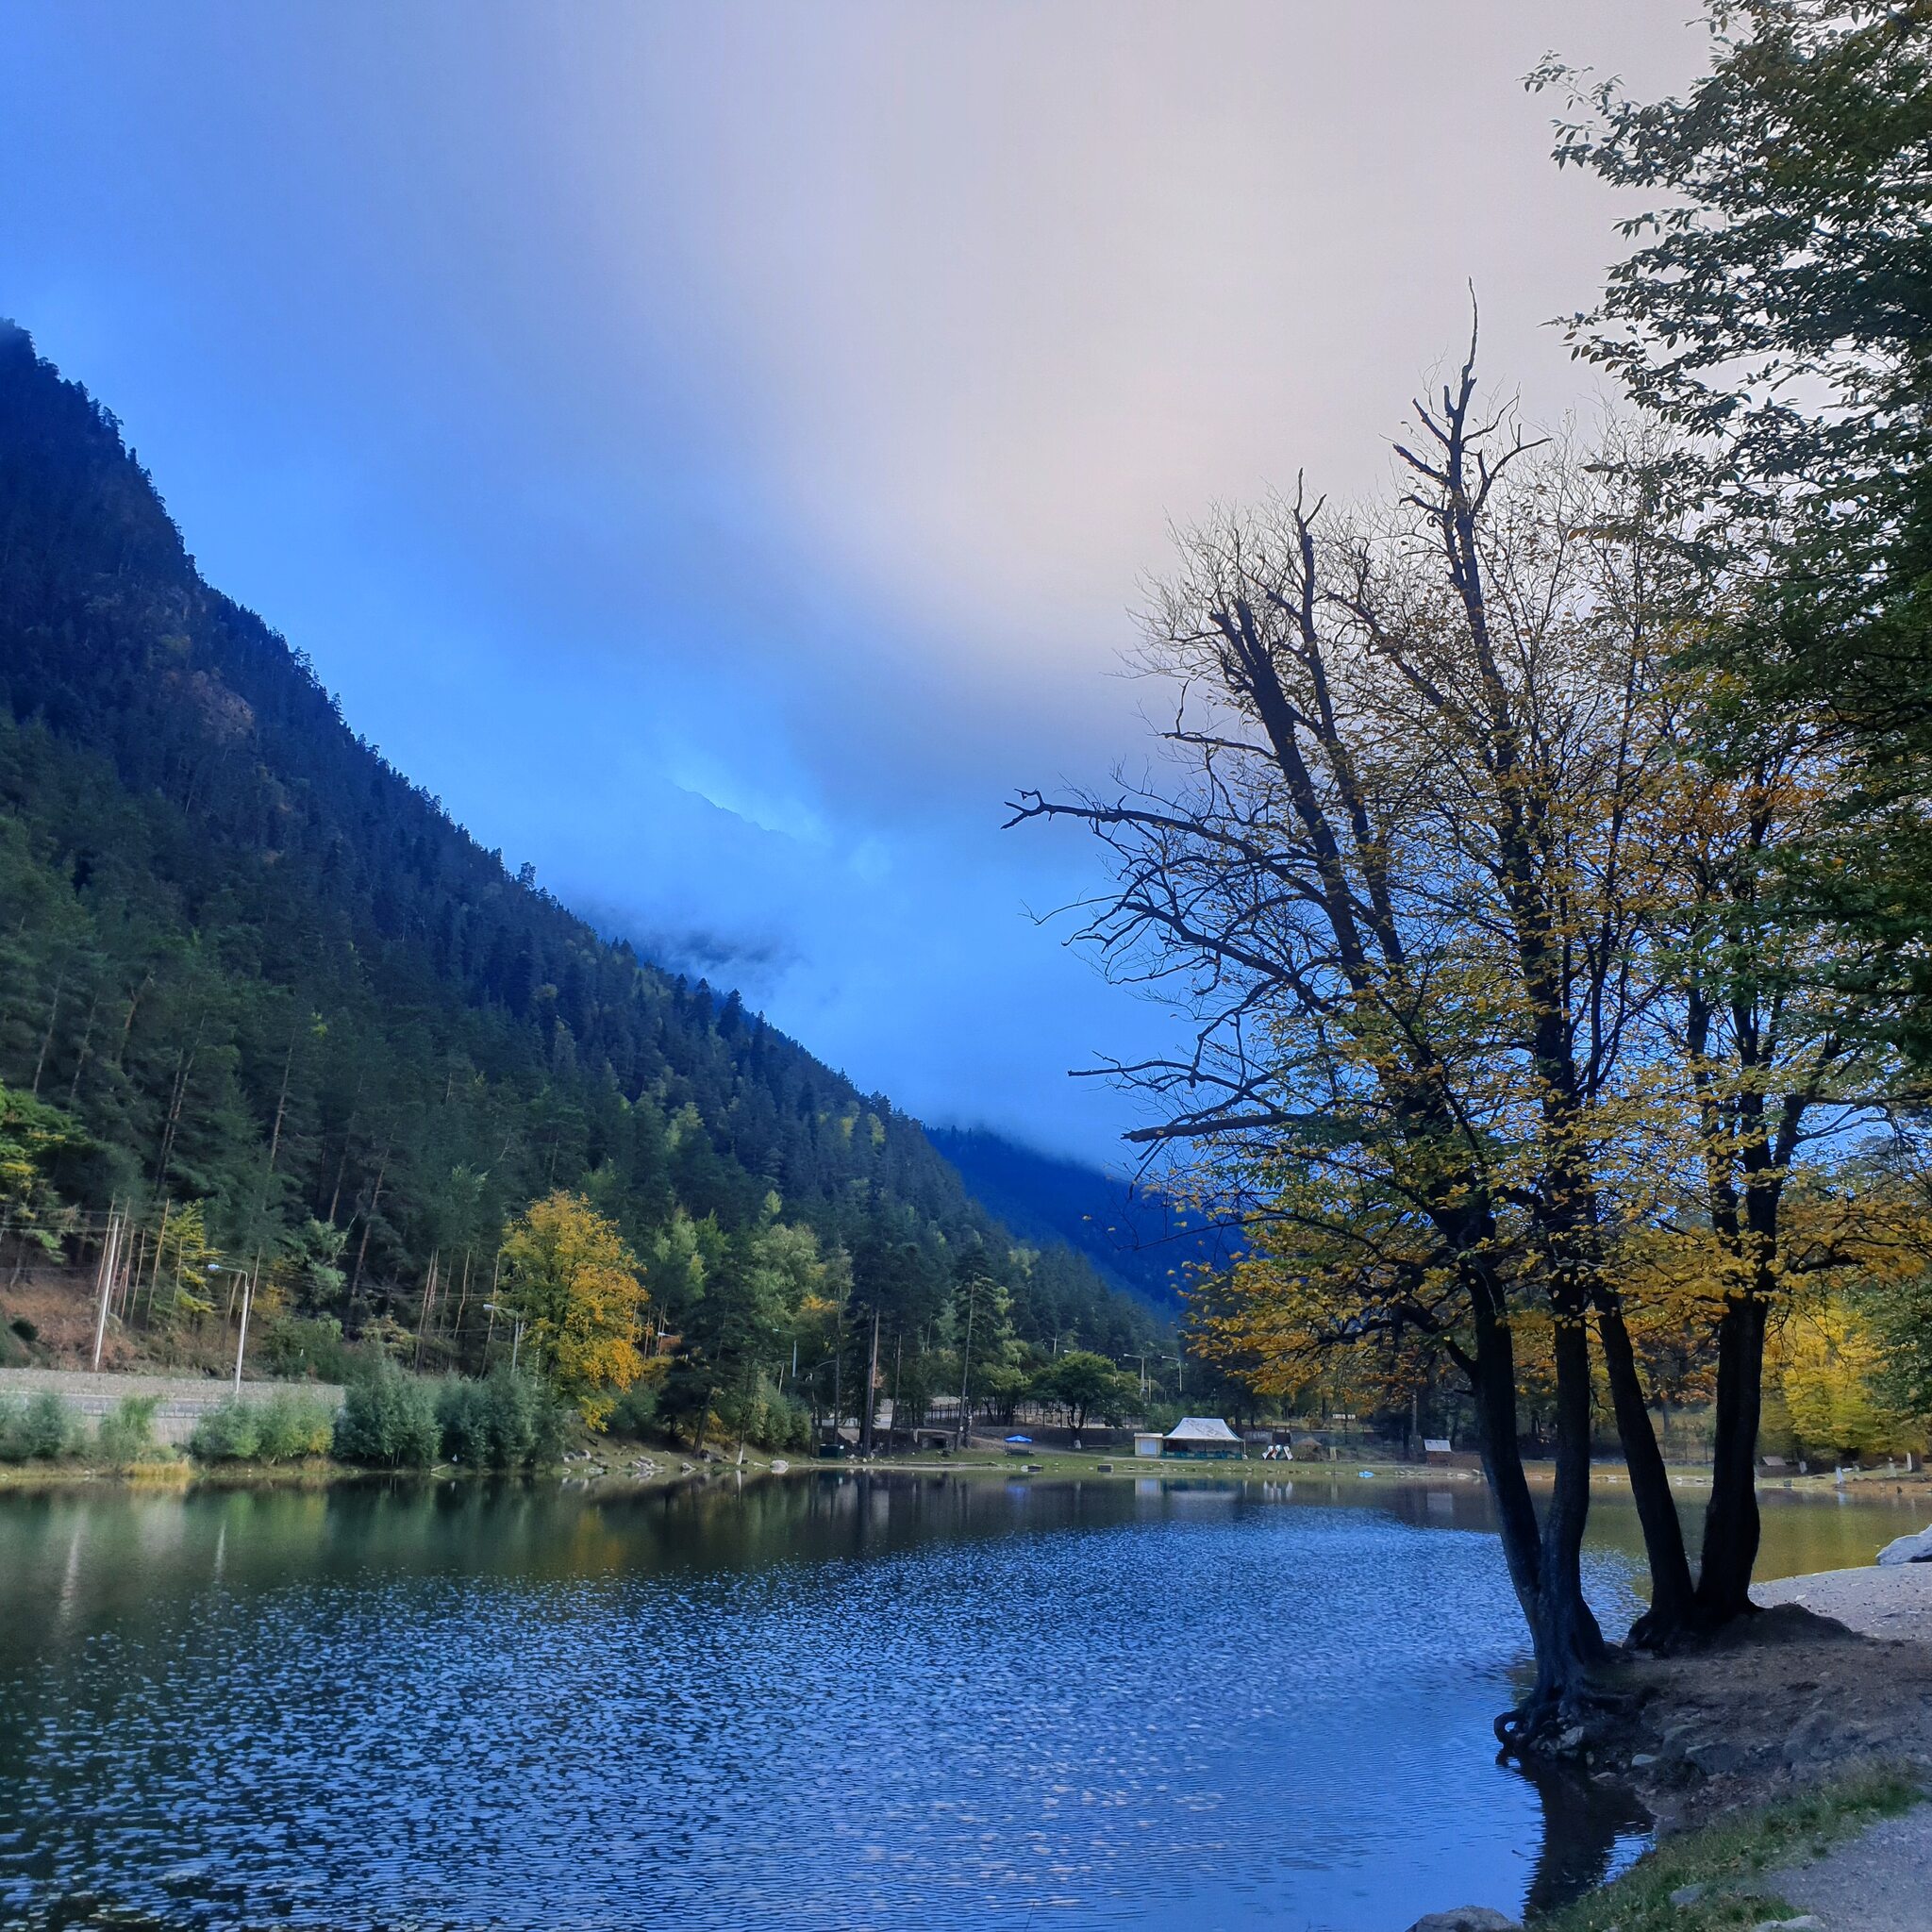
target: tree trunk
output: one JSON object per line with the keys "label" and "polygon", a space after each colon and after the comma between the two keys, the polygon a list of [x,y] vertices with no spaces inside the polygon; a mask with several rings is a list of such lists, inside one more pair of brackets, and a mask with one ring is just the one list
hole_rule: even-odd
{"label": "tree trunk", "polygon": [[1626,1325],[1615,1302],[1599,1302],[1598,1326],[1621,1442],[1644,1538],[1652,1586],[1652,1604],[1629,1633],[1632,1641],[1652,1644],[1666,1641],[1684,1627],[1691,1613],[1692,1585],[1682,1525],[1671,1492],[1666,1466],[1650,1417]]}
{"label": "tree trunk", "polygon": [[1768,1304],[1760,1294],[1741,1294],[1729,1300],[1720,1323],[1712,1491],[1706,1516],[1695,1610],[1700,1624],[1711,1628],[1754,1609],[1748,1591],[1761,1531],[1754,1478],[1761,1404],[1761,1377]]}
{"label": "tree trunk", "polygon": [[1497,1736],[1507,1749],[1518,1752],[1577,1715],[1592,1671],[1607,1658],[1607,1649],[1581,1587],[1580,1551],[1589,1510],[1591,1401],[1588,1333],[1582,1308],[1557,1309],[1554,1342],[1557,1391],[1555,1481],[1541,1540],[1538,1591],[1532,1627],[1536,1656],[1536,1684],[1524,1704],[1497,1721]]}
{"label": "tree trunk", "polygon": [[1524,1474],[1518,1438],[1516,1377],[1511,1336],[1501,1309],[1488,1291],[1478,1290],[1474,1297],[1476,1350],[1472,1377],[1484,1474],[1497,1514],[1506,1561],[1520,1606],[1532,1633],[1536,1630],[1540,1591],[1541,1546],[1537,1515]]}
{"label": "tree trunk", "polygon": [[1519,1752],[1575,1713],[1592,1671],[1608,1654],[1581,1588],[1580,1551],[1589,1507],[1590,1372],[1587,1331],[1581,1311],[1559,1315],[1556,1337],[1557,1395],[1556,1470],[1552,1500],[1540,1530],[1516,1444],[1513,1348],[1498,1313],[1478,1308],[1475,1388],[1486,1471],[1498,1509],[1507,1561],[1532,1637],[1536,1661],[1535,1686],[1524,1704],[1496,1719],[1495,1733],[1507,1751]]}

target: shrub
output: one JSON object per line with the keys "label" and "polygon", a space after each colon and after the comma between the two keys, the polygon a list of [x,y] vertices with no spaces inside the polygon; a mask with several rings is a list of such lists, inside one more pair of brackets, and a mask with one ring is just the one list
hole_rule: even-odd
{"label": "shrub", "polygon": [[38,1340],[39,1332],[37,1325],[31,1319],[23,1316],[13,1318],[9,1324],[11,1331],[25,1342],[32,1343]]}
{"label": "shrub", "polygon": [[274,1464],[328,1453],[332,1439],[332,1419],[325,1404],[316,1398],[291,1391],[277,1391],[258,1402],[232,1396],[202,1416],[190,1441],[191,1453],[206,1461],[254,1460]]}
{"label": "shrub", "polygon": [[607,1421],[607,1428],[612,1435],[637,1440],[658,1431],[661,1391],[659,1378],[641,1378],[618,1396]]}
{"label": "shrub", "polygon": [[203,1461],[252,1460],[257,1455],[259,1444],[259,1418],[256,1406],[232,1395],[214,1407],[202,1413],[190,1439],[191,1455]]}
{"label": "shrub", "polygon": [[328,1453],[332,1445],[333,1419],[327,1406],[319,1398],[279,1390],[257,1406],[258,1460],[274,1464]]}
{"label": "shrub", "polygon": [[78,1421],[57,1392],[48,1389],[24,1400],[0,1400],[0,1461],[55,1460],[77,1448],[82,1431]]}
{"label": "shrub", "polygon": [[341,1321],[329,1316],[311,1318],[278,1316],[266,1325],[259,1358],[273,1375],[292,1380],[308,1374],[325,1381],[343,1382],[349,1379],[355,1359],[349,1345],[344,1341]]}
{"label": "shrub", "polygon": [[98,1444],[102,1458],[116,1465],[130,1465],[153,1455],[157,1449],[152,1424],[160,1400],[156,1395],[131,1396],[124,1397],[112,1411],[102,1419],[98,1431]]}
{"label": "shrub", "polygon": [[480,1383],[453,1377],[442,1382],[437,1393],[437,1418],[443,1457],[465,1467],[477,1468],[491,1464],[491,1436],[486,1391]]}
{"label": "shrub", "polygon": [[340,1461],[391,1468],[423,1468],[435,1461],[441,1445],[436,1392],[431,1385],[405,1374],[385,1357],[366,1378],[351,1386],[333,1430],[333,1451]]}
{"label": "shrub", "polygon": [[443,1455],[466,1467],[506,1470],[555,1459],[569,1436],[570,1412],[542,1383],[499,1365],[484,1382],[446,1379],[437,1393],[437,1415]]}

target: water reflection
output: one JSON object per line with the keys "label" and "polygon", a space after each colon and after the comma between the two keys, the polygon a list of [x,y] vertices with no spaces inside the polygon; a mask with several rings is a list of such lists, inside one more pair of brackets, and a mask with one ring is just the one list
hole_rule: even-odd
{"label": "water reflection", "polygon": [[[626,1495],[461,1484],[281,1492],[11,1497],[0,1510],[0,1921],[52,1924],[85,1899],[178,1926],[680,1924],[901,1927],[968,1916],[978,1927],[1297,1925],[1377,1932],[1446,1902],[1548,1903],[1632,1854],[1640,1823],[1600,1791],[1532,1785],[1489,1761],[1489,1724],[1520,1661],[1516,1617],[1479,1489],[1332,1482],[1015,1481],[842,1474]],[[1629,1615],[1634,1523],[1602,1507],[1591,1585],[1610,1628]],[[1773,1512],[1770,1543],[1802,1524],[1804,1544],[1891,1533],[1828,1507]]]}

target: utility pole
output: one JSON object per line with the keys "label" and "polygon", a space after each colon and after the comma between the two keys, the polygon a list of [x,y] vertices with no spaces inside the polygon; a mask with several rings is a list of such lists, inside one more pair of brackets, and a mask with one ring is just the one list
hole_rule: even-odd
{"label": "utility pole", "polygon": [[243,1275],[242,1297],[234,1379],[234,1389],[239,1396],[242,1383],[243,1360],[252,1297],[258,1277],[260,1256],[258,1250],[251,1272]]}
{"label": "utility pole", "polygon": [[959,1404],[957,1427],[958,1447],[963,1451],[966,1441],[968,1423],[968,1392],[970,1370],[970,1354],[977,1281],[976,1276],[968,1282],[968,1318],[962,1353],[962,1364]]}
{"label": "utility pole", "polygon": [[99,1270],[100,1299],[92,1356],[92,1368],[98,1372],[101,1363],[109,1299],[112,1293],[120,1240],[121,1222],[118,1209],[111,1206]]}
{"label": "utility pole", "polygon": [[863,1399],[860,1453],[868,1457],[873,1453],[875,1394],[878,1371],[878,1355],[880,1322],[880,1309],[874,1304],[868,1373]]}

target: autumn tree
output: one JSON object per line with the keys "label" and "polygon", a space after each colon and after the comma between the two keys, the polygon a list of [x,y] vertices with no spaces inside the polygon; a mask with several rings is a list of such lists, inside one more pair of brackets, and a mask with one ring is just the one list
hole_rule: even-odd
{"label": "autumn tree", "polygon": [[[1168,1118],[1140,1138],[1191,1144],[1216,1184],[1246,1202],[1258,1261],[1235,1273],[1254,1320],[1223,1327],[1224,1343],[1247,1349],[1276,1320],[1317,1347],[1410,1338],[1468,1377],[1515,1590],[1537,1643],[1538,1684],[1504,1729],[1524,1742],[1577,1707],[1605,1646],[1581,1591],[1580,1549],[1588,1501],[1592,1328],[1603,1349],[1661,1602],[1673,1618],[1689,1605],[1690,1574],[1611,1266],[1615,1212],[1602,1181],[1642,1103],[1636,1022],[1647,991],[1631,968],[1657,881],[1642,854],[1647,807],[1670,762],[1662,684],[1675,551],[1637,467],[1531,444],[1502,416],[1478,417],[1472,355],[1401,453],[1410,483],[1398,505],[1351,522],[1301,496],[1191,532],[1150,615],[1148,668],[1184,693],[1164,741],[1178,775],[1098,796],[1020,799],[1016,819],[1079,819],[1109,847],[1118,885],[1086,932],[1115,972],[1164,989],[1193,1017],[1188,1054],[1113,1069],[1163,1105]],[[1515,1325],[1528,1307],[1547,1323],[1555,1415],[1555,1490],[1540,1519],[1520,1463]]]}
{"label": "autumn tree", "polygon": [[647,1299],[638,1260],[613,1224],[598,1214],[582,1195],[558,1191],[538,1201],[508,1225],[503,1246],[507,1301],[525,1326],[525,1347],[560,1395],[574,1404],[590,1426],[601,1427],[618,1394],[635,1383],[646,1367],[638,1347],[641,1312]]}

